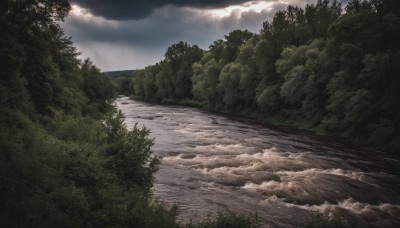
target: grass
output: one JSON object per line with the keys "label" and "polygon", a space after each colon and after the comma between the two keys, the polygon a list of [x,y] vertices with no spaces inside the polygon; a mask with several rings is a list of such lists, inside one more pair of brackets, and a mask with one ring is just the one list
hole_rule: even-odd
{"label": "grass", "polygon": [[195,224],[191,222],[185,225],[184,227],[187,228],[254,228],[259,227],[259,219],[257,213],[250,213],[246,215],[244,214],[236,214],[230,211],[226,211],[228,212],[218,212],[216,216],[212,217],[210,216],[202,221]]}
{"label": "grass", "polygon": [[316,212],[311,216],[310,221],[300,225],[301,228],[354,228],[359,226],[353,221],[346,220],[342,218],[332,218],[322,214],[318,212]]}

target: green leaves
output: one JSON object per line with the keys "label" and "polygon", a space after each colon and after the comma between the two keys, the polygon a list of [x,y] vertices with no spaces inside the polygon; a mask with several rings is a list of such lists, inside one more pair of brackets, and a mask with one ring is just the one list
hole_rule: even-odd
{"label": "green leaves", "polygon": [[[165,61],[148,68],[133,80],[136,96],[149,101],[164,102],[174,102],[186,99],[194,99],[207,109],[244,114],[251,116],[260,116],[269,120],[277,120],[276,124],[283,124],[340,135],[350,138],[367,140],[374,131],[381,139],[384,132],[397,132],[400,128],[399,123],[400,101],[397,95],[400,83],[396,73],[400,71],[399,65],[400,14],[398,1],[352,0],[343,12],[339,1],[318,0],[315,4],[309,4],[303,9],[291,5],[285,10],[277,12],[271,22],[265,21],[259,34],[252,34],[247,31],[236,30],[213,43],[203,57],[189,58],[187,54],[192,50],[188,44],[182,42],[172,45],[167,51]],[[393,131],[381,124],[382,119],[392,121],[395,125]],[[393,141],[392,133],[388,134],[388,143]],[[379,131],[379,125],[387,130]],[[378,140],[372,140],[368,142],[378,143]]]}
{"label": "green leaves", "polygon": [[225,65],[221,72],[220,76],[219,77],[220,85],[219,83],[218,88],[222,91],[223,95],[223,101],[227,108],[232,110],[233,108],[237,107],[242,99],[242,95],[241,91],[239,87],[242,71],[242,69],[240,65],[236,63],[230,63],[226,65]]}
{"label": "green leaves", "polygon": [[192,78],[193,74],[192,67],[193,63],[200,61],[204,53],[197,45],[191,45],[181,41],[181,42],[171,45],[165,53],[165,60],[155,65],[146,67],[144,70],[138,72],[133,79],[133,93],[134,97],[145,100],[154,102],[158,101],[159,102],[175,101],[175,100],[191,98],[193,97],[192,88]]}
{"label": "green leaves", "polygon": [[148,224],[139,209],[146,208],[146,216],[164,215],[163,219],[174,222],[174,215],[159,205],[152,206],[149,199],[149,193],[159,160],[152,155],[151,146],[153,141],[149,139],[147,130],[136,128],[130,132],[124,125],[121,113],[113,113],[105,120],[105,113],[112,111],[111,101],[115,95],[112,81],[105,75],[88,59],[81,64],[76,49],[54,21],[64,19],[69,9],[69,2],[64,0],[43,1],[41,0],[7,1],[0,2],[0,24],[3,30],[0,36],[0,55],[2,76],[0,78],[0,102],[1,106],[0,119],[0,199],[2,203],[0,207],[0,227],[120,227],[138,224]]}
{"label": "green leaves", "polygon": [[188,228],[243,228],[255,228],[260,226],[259,221],[259,217],[258,219],[257,213],[251,214],[253,213],[247,214],[249,215],[243,214],[236,214],[230,211],[226,211],[228,212],[219,212],[213,217],[209,217],[203,221],[200,222],[195,224],[190,223],[185,226]]}
{"label": "green leaves", "polygon": [[320,213],[314,213],[309,221],[302,224],[298,227],[307,228],[354,228],[359,227],[357,223],[353,221],[349,221],[341,218],[331,218]]}
{"label": "green leaves", "polygon": [[[174,213],[170,213],[158,204],[154,204],[154,209],[149,200],[149,195],[153,180],[153,174],[157,171],[160,160],[154,156],[151,147],[154,141],[148,138],[149,131],[144,128],[135,127],[131,130],[126,129],[121,113],[110,114],[103,122],[97,121],[89,117],[73,116],[61,111],[53,110],[53,118],[48,120],[46,127],[32,122],[23,114],[19,112],[15,112],[14,116],[2,116],[0,120],[11,122],[0,127],[1,131],[0,135],[2,151],[0,161],[2,174],[0,191],[3,203],[0,212],[4,216],[1,225],[36,226],[65,226],[69,227],[92,226],[123,226],[129,223],[136,224],[147,224],[146,219],[156,214],[165,214],[164,219],[174,223]],[[142,216],[143,212],[139,208],[148,211]],[[21,210],[25,216],[20,215]],[[22,128],[18,129],[19,124]]]}
{"label": "green leaves", "polygon": [[154,143],[153,140],[148,138],[149,131],[144,127],[139,129],[136,124],[133,129],[129,131],[126,128],[123,122],[122,113],[119,112],[114,115],[110,115],[105,119],[104,127],[107,132],[107,139],[108,145],[106,150],[107,164],[108,169],[109,169],[116,174],[122,184],[128,187],[128,189],[139,190],[148,193],[152,186],[153,178],[153,174],[157,171],[160,160],[156,157],[154,157],[151,147]]}

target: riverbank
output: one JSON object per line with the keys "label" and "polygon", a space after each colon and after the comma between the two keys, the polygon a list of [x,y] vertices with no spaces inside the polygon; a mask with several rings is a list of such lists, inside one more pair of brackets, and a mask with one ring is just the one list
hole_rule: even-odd
{"label": "riverbank", "polygon": [[399,159],[398,150],[393,151],[389,148],[382,147],[382,145],[370,144],[366,143],[366,140],[361,137],[363,136],[355,137],[346,137],[342,136],[338,133],[330,133],[323,130],[321,126],[310,126],[304,123],[298,122],[290,122],[281,117],[264,117],[258,112],[245,111],[243,112],[236,112],[205,108],[201,102],[191,99],[174,100],[170,99],[165,99],[160,102],[152,102],[143,100],[136,97],[130,96],[130,99],[138,101],[145,102],[152,104],[156,104],[170,106],[195,107],[201,110],[220,115],[237,119],[254,124],[259,124],[266,127],[289,133],[300,133],[316,139],[322,141],[332,144],[342,144],[360,151],[364,151],[365,155],[378,158],[384,156],[388,156],[394,159]]}

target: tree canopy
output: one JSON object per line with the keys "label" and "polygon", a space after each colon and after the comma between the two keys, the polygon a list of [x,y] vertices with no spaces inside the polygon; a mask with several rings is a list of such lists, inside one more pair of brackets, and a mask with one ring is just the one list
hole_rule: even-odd
{"label": "tree canopy", "polygon": [[66,37],[56,21],[64,19],[71,7],[67,0],[5,0],[0,3],[0,24],[3,31],[0,35],[0,173],[0,227],[145,227],[176,226],[175,217],[175,207],[170,210],[158,202],[151,200],[150,193],[153,181],[153,175],[157,170],[159,158],[153,155],[151,148],[153,140],[148,137],[148,129],[136,127],[128,131],[123,123],[122,114],[115,111],[111,103],[116,94],[114,86],[109,77],[99,71],[90,59],[81,61],[77,58],[79,54],[70,39]]}
{"label": "tree canopy", "polygon": [[[360,143],[378,146],[394,153],[400,150],[399,137],[400,117],[399,98],[396,94],[400,89],[400,83],[398,75],[400,63],[400,3],[395,0],[350,0],[344,9],[339,1],[319,0],[314,4],[307,4],[304,9],[294,6],[288,6],[286,10],[278,11],[271,21],[264,22],[259,34],[253,34],[245,30],[235,30],[209,46],[209,50],[201,52],[194,58],[178,58],[188,46],[183,43],[175,44],[168,48],[165,60],[158,64],[157,83],[153,83],[155,93],[145,96],[138,89],[130,92],[137,98],[159,102],[186,103],[188,99],[200,107],[223,112],[244,114],[266,121],[345,137]],[[140,87],[147,74],[137,75],[132,84],[134,88]],[[179,68],[184,68],[185,78]]]}

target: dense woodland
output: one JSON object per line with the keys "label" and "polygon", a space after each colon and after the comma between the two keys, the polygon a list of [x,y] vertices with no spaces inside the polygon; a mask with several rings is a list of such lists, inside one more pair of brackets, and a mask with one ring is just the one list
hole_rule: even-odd
{"label": "dense woodland", "polygon": [[69,39],[64,34],[56,22],[65,18],[70,8],[67,0],[2,0],[0,4],[0,26],[3,30],[0,34],[0,108],[0,227],[175,227],[175,208],[167,209],[160,203],[152,199],[150,194],[154,175],[160,160],[152,154],[151,146],[153,142],[148,136],[148,130],[141,128],[135,128],[129,132],[125,127],[121,113],[117,113],[109,103],[115,98],[115,89],[109,77],[101,73],[90,60],[81,61],[76,58],[79,54]]}
{"label": "dense woodland", "polygon": [[205,51],[196,46],[181,42],[174,44],[166,51],[164,60],[135,73],[130,83],[120,79],[126,85],[123,92],[141,100],[160,103],[173,103],[195,105],[209,110],[243,115],[273,124],[290,126],[319,133],[340,136],[358,143],[372,145],[397,156],[400,149],[400,41],[400,0],[350,0],[344,9],[338,1],[320,0],[315,4],[307,5],[304,9],[290,5],[286,10],[277,12],[271,21],[264,22],[259,33],[254,34],[247,31],[235,30],[209,46],[209,50]]}
{"label": "dense woodland", "polygon": [[175,205],[167,206],[152,196],[153,175],[158,169],[160,158],[154,155],[152,150],[153,140],[148,137],[149,130],[135,126],[131,131],[126,129],[121,112],[117,112],[111,104],[116,97],[116,88],[110,77],[103,73],[88,59],[82,61],[77,58],[79,54],[69,38],[65,36],[58,23],[66,17],[71,7],[67,0],[5,0],[0,3],[0,70],[0,227],[145,227],[157,228],[162,227],[185,227],[189,228],[206,227],[257,227],[258,220],[255,214],[241,215],[230,213],[220,213],[197,223],[180,224],[175,220],[177,209]]}
{"label": "dense woodland", "polygon": [[[148,138],[148,130],[144,128],[125,129],[122,114],[110,105],[116,94],[116,88],[109,77],[101,72],[89,59],[81,61],[77,58],[79,53],[57,24],[68,15],[71,6],[67,0],[2,0],[0,4],[0,110],[0,227],[179,227],[175,220],[176,207],[167,208],[151,196],[153,177],[161,160],[150,150],[154,140]],[[325,131],[364,139],[371,143],[394,149],[399,148],[399,99],[397,95],[400,85],[398,75],[400,23],[398,1],[351,1],[342,16],[339,4],[322,1],[315,5],[308,6],[305,10],[293,7],[277,14],[271,23],[265,22],[259,35],[244,31],[234,31],[221,40],[216,41],[207,52],[182,42],[173,45],[168,49],[164,61],[136,73],[133,82],[120,78],[131,86],[119,87],[126,92],[134,92],[135,97],[155,102],[170,102],[185,101],[199,104],[206,109],[247,114],[307,128],[319,128]],[[253,215],[243,216],[228,213],[185,227],[255,227],[258,220]]]}

